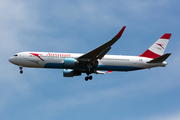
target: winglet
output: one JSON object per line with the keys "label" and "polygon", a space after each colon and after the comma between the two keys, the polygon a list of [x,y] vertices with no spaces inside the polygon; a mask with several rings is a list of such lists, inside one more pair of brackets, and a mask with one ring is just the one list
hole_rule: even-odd
{"label": "winglet", "polygon": [[127,26],[124,26],[115,37],[116,37],[120,38],[124,31],[126,27]]}

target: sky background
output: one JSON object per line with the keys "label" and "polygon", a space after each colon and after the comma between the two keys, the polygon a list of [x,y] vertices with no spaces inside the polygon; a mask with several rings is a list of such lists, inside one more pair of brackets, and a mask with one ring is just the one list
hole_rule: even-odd
{"label": "sky background", "polygon": [[[163,120],[180,120],[180,114],[180,42],[179,38],[180,24],[180,0],[174,0],[105,0],[50,0],[0,0],[0,53],[1,57],[0,62],[0,120],[50,120],[54,119],[71,120]],[[8,59],[16,53],[26,51],[57,52],[85,53],[95,48],[109,40],[115,36],[123,26],[127,26],[120,40],[114,44],[112,48],[108,54],[123,55],[140,55],[165,33],[173,33],[165,52],[173,54],[167,59],[168,65],[164,68],[160,67],[149,70],[143,70],[131,72],[113,72],[112,74],[100,75],[93,75],[93,80],[87,82],[84,80],[85,74],[81,76],[70,78],[63,78],[63,70],[59,69],[45,69],[23,68],[24,74],[20,75],[18,66],[9,63]]]}

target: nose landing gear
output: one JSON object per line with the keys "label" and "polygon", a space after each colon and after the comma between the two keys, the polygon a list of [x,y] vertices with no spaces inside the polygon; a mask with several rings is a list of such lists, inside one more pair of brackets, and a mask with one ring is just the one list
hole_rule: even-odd
{"label": "nose landing gear", "polygon": [[23,67],[21,66],[19,67],[20,71],[20,74],[24,73],[23,72],[22,68],[23,70]]}

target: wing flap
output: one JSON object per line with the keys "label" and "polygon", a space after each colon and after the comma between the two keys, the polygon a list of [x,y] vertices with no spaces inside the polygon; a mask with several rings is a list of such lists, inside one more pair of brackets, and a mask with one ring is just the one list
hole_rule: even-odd
{"label": "wing flap", "polygon": [[112,73],[114,71],[109,71],[105,72],[101,71],[96,71],[96,74],[101,74]]}

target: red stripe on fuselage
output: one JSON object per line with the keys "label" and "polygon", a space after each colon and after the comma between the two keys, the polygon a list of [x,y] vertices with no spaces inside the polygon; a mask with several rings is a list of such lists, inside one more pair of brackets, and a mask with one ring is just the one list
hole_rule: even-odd
{"label": "red stripe on fuselage", "polygon": [[141,55],[138,57],[142,57],[153,58],[154,59],[160,56],[160,55],[157,54],[153,52],[148,49],[149,50],[147,50]]}
{"label": "red stripe on fuselage", "polygon": [[37,57],[43,61],[45,61],[38,55],[40,54],[32,53],[28,53],[31,54]]}

